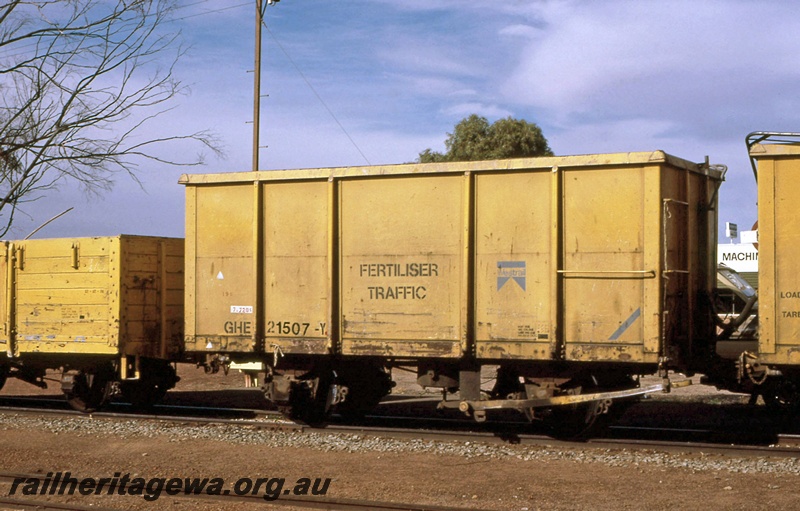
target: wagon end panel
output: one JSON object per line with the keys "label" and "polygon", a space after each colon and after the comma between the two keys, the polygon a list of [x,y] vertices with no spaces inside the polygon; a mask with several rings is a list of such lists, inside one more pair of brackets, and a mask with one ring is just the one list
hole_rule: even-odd
{"label": "wagon end panel", "polygon": [[177,359],[182,350],[183,336],[184,254],[183,239],[124,236],[120,240],[121,344],[120,349],[122,354],[164,359]]}
{"label": "wagon end panel", "polygon": [[12,331],[14,327],[12,320],[11,308],[13,297],[12,290],[10,286],[9,271],[11,265],[9,249],[9,243],[4,241],[0,241],[0,360],[13,356],[14,349],[11,342],[13,338]]}
{"label": "wagon end panel", "polygon": [[465,248],[468,229],[469,178],[455,173],[446,175],[375,176],[365,179],[345,179],[340,181],[339,197],[340,213],[340,284],[341,306],[339,323],[342,353],[347,355],[435,357],[460,357],[466,338],[466,316],[467,294]]}
{"label": "wagon end panel", "polygon": [[199,186],[187,186],[186,232],[187,236],[186,289],[186,350],[203,353],[234,352],[252,353],[256,348],[255,315],[257,295],[256,290],[257,272],[255,255],[256,251],[256,208],[259,201],[253,183]]}
{"label": "wagon end panel", "polygon": [[666,165],[661,171],[662,191],[662,218],[663,242],[661,275],[662,293],[662,330],[665,343],[663,353],[670,361],[680,365],[700,364],[701,370],[708,353],[713,349],[716,336],[712,296],[716,285],[717,263],[716,255],[717,239],[717,193],[722,177],[713,169],[706,166],[698,166],[697,171]]}
{"label": "wagon end panel", "polygon": [[719,190],[724,178],[723,174],[698,175],[694,174],[690,175],[689,199],[690,204],[704,205],[702,207],[692,208],[690,220],[691,232],[696,233],[692,246],[694,272],[692,286],[695,298],[692,307],[695,338],[710,345],[716,338],[716,324],[707,318],[713,318],[715,313],[712,302],[708,297],[712,297],[717,285],[718,204]]}

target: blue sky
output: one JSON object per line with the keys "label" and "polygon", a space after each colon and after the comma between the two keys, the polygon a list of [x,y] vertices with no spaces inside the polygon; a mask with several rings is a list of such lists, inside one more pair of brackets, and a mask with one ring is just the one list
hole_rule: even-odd
{"label": "blue sky", "polygon": [[[446,135],[461,118],[476,112],[492,121],[509,115],[539,124],[556,155],[661,150],[686,159],[726,164],[730,168],[722,191],[721,221],[733,221],[746,230],[756,218],[755,185],[744,145],[744,136],[751,131],[800,131],[800,51],[800,22],[794,2],[708,1],[546,1],[500,0],[479,2],[456,0],[284,0],[267,8],[268,31],[264,32],[262,127],[261,169],[270,169],[411,162],[427,147],[443,151]],[[170,116],[152,129],[169,132],[212,129],[222,138],[226,159],[209,158],[207,165],[193,172],[250,171],[253,67],[254,0],[185,0],[174,21],[190,50],[177,69],[178,77],[191,88],[191,94],[180,98]],[[36,237],[112,235],[120,233],[183,236],[184,189],[176,182],[184,170],[147,164],[139,175],[142,186],[120,175],[113,191],[95,198],[70,185],[27,207],[9,237],[23,237],[51,216],[72,205],[76,209],[42,230]]]}

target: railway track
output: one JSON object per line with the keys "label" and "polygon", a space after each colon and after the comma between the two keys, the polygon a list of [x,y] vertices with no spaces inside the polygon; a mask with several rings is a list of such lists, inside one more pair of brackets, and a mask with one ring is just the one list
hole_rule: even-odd
{"label": "railway track", "polygon": [[[361,435],[391,438],[449,442],[478,442],[499,444],[557,446],[565,448],[654,449],[669,452],[699,452],[743,456],[800,457],[800,434],[772,434],[760,436],[751,432],[733,431],[708,428],[681,428],[657,426],[610,426],[602,437],[579,440],[558,440],[546,435],[532,432],[529,424],[519,421],[490,422],[479,424],[464,419],[394,416],[369,416],[360,424],[347,424],[333,417],[331,422],[322,428],[289,421],[278,412],[252,409],[160,405],[148,412],[135,412],[125,405],[116,407],[121,411],[113,410],[84,414],[71,409],[60,400],[2,398],[0,402],[0,413],[42,416],[61,416],[76,419],[145,420],[198,425],[226,425],[244,427],[260,430],[299,433],[312,432],[328,434]],[[8,406],[12,402],[18,406]]]}
{"label": "railway track", "polygon": [[[71,503],[66,503],[52,502],[40,500],[19,499],[0,497],[0,505],[7,509],[21,510],[32,509],[39,511],[120,511],[112,508],[93,506],[84,506]],[[0,474],[0,482],[5,478]]]}
{"label": "railway track", "polygon": [[[319,445],[337,445],[341,442],[354,442],[358,445],[420,445],[417,441],[441,443],[437,445],[423,444],[422,449],[464,449],[464,443],[470,444],[468,452],[504,451],[509,448],[486,444],[543,446],[517,452],[565,453],[555,455],[569,460],[574,454],[584,460],[586,456],[617,460],[630,456],[637,459],[675,459],[677,463],[707,457],[696,454],[714,454],[708,464],[728,463],[739,467],[764,463],[784,465],[800,457],[797,436],[783,434],[775,445],[730,445],[719,442],[705,442],[701,439],[720,434],[708,428],[678,428],[630,426],[610,428],[608,437],[579,442],[565,442],[515,429],[520,423],[505,422],[503,432],[462,420],[443,419],[419,421],[406,417],[394,416],[370,417],[366,424],[352,425],[333,423],[322,429],[289,422],[262,410],[176,406],[158,406],[151,414],[129,413],[127,406],[118,406],[125,412],[113,411],[85,415],[66,409],[56,410],[18,406],[0,409],[0,414],[28,415],[38,417],[64,417],[67,430],[119,431],[111,421],[127,421],[122,430],[138,431],[140,420],[144,431],[151,431],[153,421],[162,422],[158,430],[180,432],[185,424],[193,439],[196,431],[210,431],[214,440],[223,440],[228,435],[238,439],[242,433],[255,438],[283,438],[279,435],[246,430],[271,430],[290,433],[292,438],[302,443],[322,441]],[[177,495],[168,497],[201,509],[247,509],[271,503],[273,508],[351,510],[374,509],[424,509],[434,511],[454,511],[463,508],[361,500],[331,499],[321,495],[307,496],[282,495],[275,501],[266,501],[258,495],[232,495]],[[0,473],[0,496],[12,500],[0,500],[0,508],[25,509],[94,510],[117,506],[121,509],[147,509],[142,497],[127,496],[96,500],[70,499],[80,505],[43,500],[66,500],[66,497],[51,497],[8,495],[9,477],[43,477],[42,472],[33,475]],[[327,433],[340,436],[328,439],[316,435]],[[413,500],[414,496],[406,494],[394,498]],[[60,431],[62,422],[49,420]],[[359,497],[367,493],[350,493],[350,497]],[[195,429],[205,424],[212,425],[207,429]],[[0,404],[9,405],[8,401],[0,400]],[[398,442],[392,439],[413,439]],[[25,404],[14,399],[16,405]],[[82,421],[95,423],[83,425]]]}

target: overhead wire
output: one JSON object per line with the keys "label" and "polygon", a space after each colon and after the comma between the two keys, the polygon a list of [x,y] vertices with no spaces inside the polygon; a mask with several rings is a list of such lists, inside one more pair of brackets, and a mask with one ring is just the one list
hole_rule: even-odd
{"label": "overhead wire", "polygon": [[[237,8],[245,7],[251,5],[250,1],[216,9],[207,10],[202,12],[191,14],[185,16],[164,20],[164,23],[173,23],[196,17],[212,14],[214,14]],[[9,53],[4,54],[5,57],[17,57],[25,54],[27,49],[38,47],[38,42],[34,42],[12,47],[14,48],[12,49],[19,52],[11,54]],[[199,5],[211,2],[213,0],[200,0],[195,2],[179,6],[175,8],[175,12]],[[147,15],[147,17],[153,17],[152,13],[151,15]]]}
{"label": "overhead wire", "polygon": [[[187,15],[183,17],[173,19],[172,21],[181,21],[192,18],[209,14],[214,14],[237,8],[249,6],[251,5],[251,2],[244,3],[240,3],[230,6],[220,8]],[[201,0],[194,3],[179,7],[178,9],[191,7],[205,3],[208,3],[212,0]]]}
{"label": "overhead wire", "polygon": [[[313,85],[299,66],[269,27],[264,20],[262,15],[262,24],[269,34],[272,39],[304,82],[341,130],[356,150],[368,165],[372,165],[370,161]],[[251,5],[250,1],[228,6],[191,14],[182,17],[172,18],[165,21],[168,23],[173,23],[201,16],[218,13]],[[4,54],[5,57],[14,57],[24,55],[26,49],[33,48],[37,46],[36,42],[25,45],[17,46],[13,49],[20,53]],[[176,7],[176,11],[193,7],[211,2],[211,0],[200,0],[195,2],[186,4]]]}
{"label": "overhead wire", "polygon": [[320,102],[342,131],[367,164],[371,165],[370,161],[354,140],[346,129],[311,83],[292,57],[270,29],[268,25],[262,20],[262,24],[276,44],[315,96]]}

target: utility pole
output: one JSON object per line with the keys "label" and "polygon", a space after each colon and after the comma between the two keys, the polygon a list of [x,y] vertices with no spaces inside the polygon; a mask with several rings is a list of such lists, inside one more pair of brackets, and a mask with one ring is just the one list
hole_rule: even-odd
{"label": "utility pole", "polygon": [[261,49],[262,45],[261,34],[261,28],[264,15],[263,0],[256,0],[256,20],[255,43],[254,93],[253,133],[253,138],[252,171],[259,171],[260,126],[260,99],[261,77]]}
{"label": "utility pole", "polygon": [[[259,171],[260,129],[260,109],[261,87],[261,60],[262,38],[262,26],[264,19],[266,6],[264,5],[264,0],[256,0],[256,19],[255,42],[254,92],[253,136],[253,171]],[[267,5],[273,5],[281,0],[266,0]]]}

